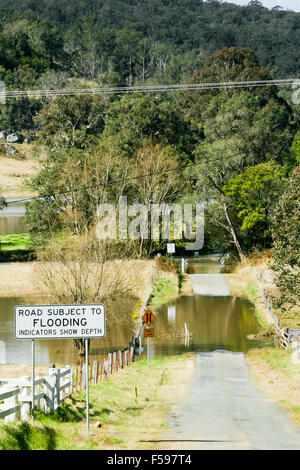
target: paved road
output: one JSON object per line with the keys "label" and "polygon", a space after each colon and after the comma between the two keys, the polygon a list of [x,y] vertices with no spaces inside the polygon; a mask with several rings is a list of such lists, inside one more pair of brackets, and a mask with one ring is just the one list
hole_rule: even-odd
{"label": "paved road", "polygon": [[[295,449],[300,450],[300,430],[290,420],[285,410],[258,390],[253,383],[244,354],[227,351],[215,351],[207,353],[196,352],[196,368],[189,392],[186,398],[171,414],[169,418],[170,431],[164,436],[160,445],[161,449],[199,449],[208,450],[239,449],[243,450],[252,449],[268,450]],[[231,295],[225,278],[221,275],[201,274],[189,275],[193,285],[194,294],[211,295]]]}
{"label": "paved road", "polygon": [[190,274],[189,278],[192,284],[194,293],[195,295],[214,296],[230,296],[230,291],[229,286],[225,277],[221,274]]}
{"label": "paved road", "polygon": [[239,450],[278,450],[276,449],[300,450],[300,430],[292,424],[286,412],[278,405],[264,395],[253,385],[243,353],[235,353],[227,351],[216,351],[209,353],[196,353],[196,369],[189,393],[186,398],[172,413],[169,418],[170,431],[162,439],[161,448],[182,449],[225,450],[232,449]]}

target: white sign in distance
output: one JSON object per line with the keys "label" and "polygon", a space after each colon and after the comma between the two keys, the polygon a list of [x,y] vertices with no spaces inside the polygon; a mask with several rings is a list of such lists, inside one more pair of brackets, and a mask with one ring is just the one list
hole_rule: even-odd
{"label": "white sign in distance", "polygon": [[167,243],[167,253],[171,253],[169,254],[175,253],[175,243]]}
{"label": "white sign in distance", "polygon": [[21,306],[15,306],[15,335],[16,339],[46,339],[91,338],[104,337],[106,332],[105,329],[106,324],[105,319],[105,306],[102,304],[88,304],[86,305],[53,305]]}

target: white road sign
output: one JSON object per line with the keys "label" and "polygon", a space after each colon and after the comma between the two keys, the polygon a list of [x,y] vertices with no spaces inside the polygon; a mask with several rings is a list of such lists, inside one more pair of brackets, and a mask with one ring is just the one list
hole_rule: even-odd
{"label": "white road sign", "polygon": [[105,336],[105,306],[102,304],[89,304],[85,305],[57,305],[15,306],[15,337],[18,339],[42,339],[73,338],[92,338]]}
{"label": "white road sign", "polygon": [[167,253],[171,253],[169,254],[175,253],[175,243],[167,243]]}

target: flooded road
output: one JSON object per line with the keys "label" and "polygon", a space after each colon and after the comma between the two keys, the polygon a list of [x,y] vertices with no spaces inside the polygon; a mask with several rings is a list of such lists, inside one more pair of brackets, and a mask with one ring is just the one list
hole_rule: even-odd
{"label": "flooded road", "polygon": [[[193,295],[195,296],[182,296],[174,302],[162,306],[159,310],[157,319],[153,325],[155,329],[155,336],[152,342],[152,355],[174,354],[189,350],[210,351],[216,349],[227,349],[233,351],[247,351],[249,343],[247,339],[247,334],[255,334],[259,329],[251,305],[247,300],[229,296],[221,297]],[[185,345],[185,322],[189,331],[189,344]]]}
{"label": "flooded road", "polygon": [[[300,430],[291,421],[286,411],[258,390],[252,381],[245,355],[248,345],[246,334],[257,332],[257,324],[250,306],[244,299],[234,298],[229,295],[221,296],[217,293],[228,294],[225,279],[214,264],[215,273],[200,274],[198,262],[195,269],[196,273],[190,275],[193,285],[194,294],[189,301],[183,297],[176,302],[176,311],[185,311],[175,319],[175,325],[179,326],[180,322],[189,322],[189,329],[192,334],[189,346],[195,351],[195,371],[188,394],[180,405],[174,408],[169,416],[169,431],[157,442],[161,449],[192,450],[300,450]],[[198,295],[205,291],[209,296]],[[182,308],[178,308],[182,301]]]}

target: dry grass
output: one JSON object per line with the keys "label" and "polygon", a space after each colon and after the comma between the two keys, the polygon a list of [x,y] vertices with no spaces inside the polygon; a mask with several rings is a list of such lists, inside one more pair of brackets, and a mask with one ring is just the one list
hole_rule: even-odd
{"label": "dry grass", "polygon": [[[45,291],[43,292],[40,280],[40,270],[47,268],[46,263],[32,262],[5,264],[0,265],[0,296],[5,297],[13,296],[22,297],[45,295]],[[115,262],[106,262],[104,266],[104,272],[108,280],[112,269],[118,269],[122,275],[126,278],[126,284],[130,286],[132,295],[143,300],[149,287],[150,279],[153,263],[153,261],[128,259],[126,260],[118,260]]]}
{"label": "dry grass", "polygon": [[15,144],[14,146],[19,153],[14,157],[8,157],[2,154],[0,156],[0,187],[4,197],[27,197],[35,194],[30,189],[25,187],[24,183],[31,177],[37,174],[39,170],[38,162],[32,158],[30,146],[26,144]]}
{"label": "dry grass", "polygon": [[291,419],[298,425],[300,425],[300,398],[299,394],[300,382],[300,365],[291,363],[291,353],[281,349],[267,348],[261,349],[250,349],[247,354],[247,358],[250,368],[251,374],[257,386],[273,400],[277,402],[285,408],[290,414]]}
{"label": "dry grass", "polygon": [[248,260],[246,264],[238,263],[233,273],[224,274],[229,284],[231,296],[248,298],[255,307],[257,318],[262,327],[268,329],[273,323],[273,319],[265,304],[261,295],[259,280],[258,275],[260,271],[263,275],[264,285],[269,291],[273,286],[271,275],[271,271],[268,265],[268,257],[263,257],[260,259]]}
{"label": "dry grass", "polygon": [[[31,365],[21,364],[13,364],[15,365],[7,364],[0,364],[0,378],[15,378],[27,376],[31,376],[32,370]],[[49,363],[44,365],[36,365],[35,370],[35,375],[43,377],[49,375]],[[58,367],[63,367],[63,365],[55,365]]]}
{"label": "dry grass", "polygon": [[33,275],[36,263],[34,262],[23,262],[25,263],[20,263],[0,264],[0,296],[3,297],[24,297],[32,295],[39,295],[39,290],[34,280]]}

